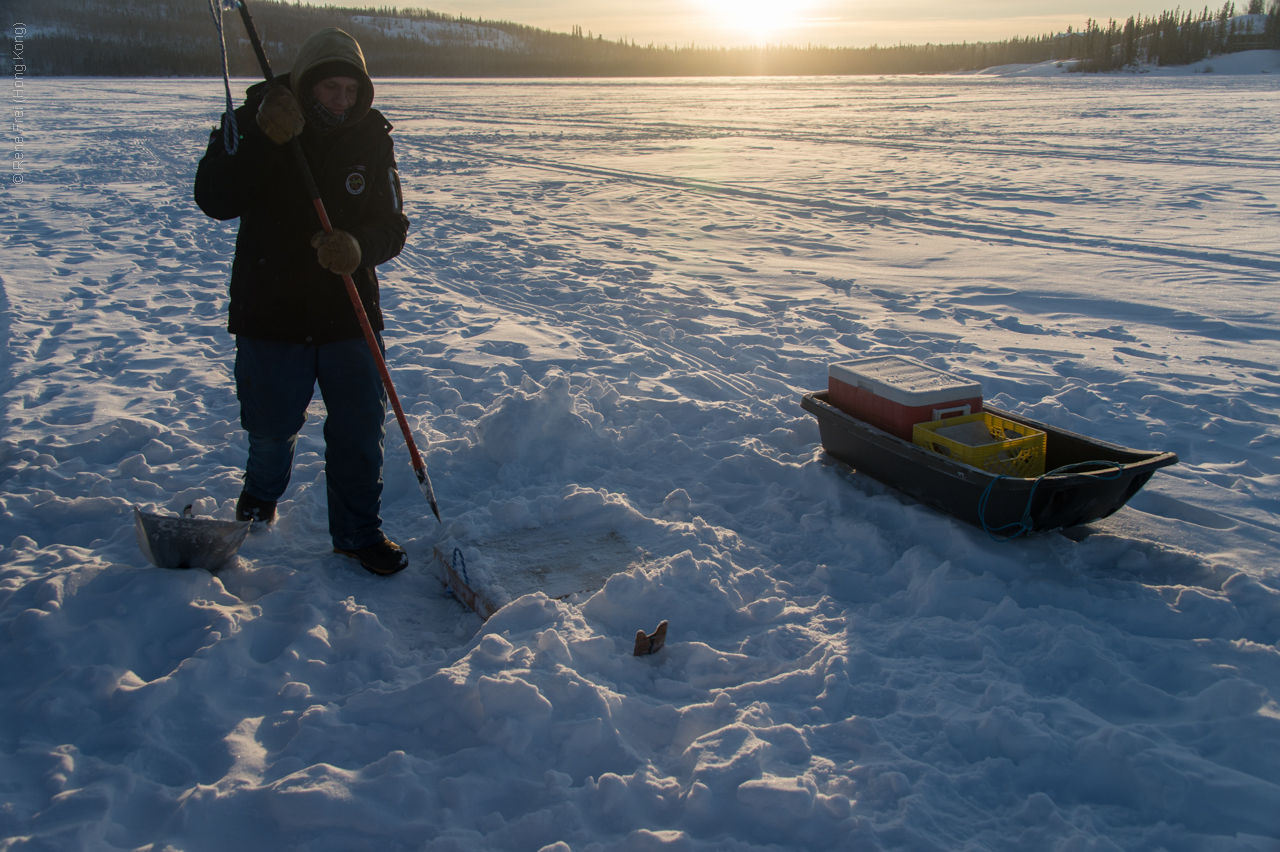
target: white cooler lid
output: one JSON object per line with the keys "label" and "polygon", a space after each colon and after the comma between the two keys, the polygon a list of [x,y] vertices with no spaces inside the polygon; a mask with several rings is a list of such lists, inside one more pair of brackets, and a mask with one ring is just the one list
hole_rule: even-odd
{"label": "white cooler lid", "polygon": [[829,376],[853,386],[863,388],[883,398],[908,407],[934,405],[982,396],[982,387],[980,383],[967,380],[912,359],[900,356],[881,356],[829,365]]}

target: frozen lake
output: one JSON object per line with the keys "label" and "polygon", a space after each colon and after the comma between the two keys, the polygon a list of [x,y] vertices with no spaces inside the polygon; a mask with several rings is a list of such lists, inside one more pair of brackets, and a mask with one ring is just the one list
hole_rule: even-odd
{"label": "frozen lake", "polygon": [[[393,579],[370,578],[330,551],[325,525],[320,401],[314,403],[280,521],[220,574],[149,570],[133,542],[131,507],[231,516],[245,452],[230,372],[235,343],[223,330],[234,226],[205,219],[191,200],[191,179],[222,100],[220,80],[30,80],[26,182],[5,189],[0,517],[0,835],[62,849],[544,849],[863,849],[1272,850],[1280,848],[1280,125],[1280,76],[999,79],[971,77],[622,81],[378,81],[376,104],[392,121],[411,232],[406,252],[380,270],[389,364],[426,452],[446,525],[429,518],[393,424],[387,447],[386,531],[408,548],[415,566]],[[1125,446],[1176,450],[1182,460],[1087,536],[1050,535],[1001,545],[826,459],[800,393],[826,386],[827,363],[876,354],[906,354],[979,381],[994,404]],[[473,571],[498,581],[512,560],[599,557],[603,542],[626,542],[642,566],[579,599],[522,598],[481,627],[425,569],[432,546],[460,547]],[[649,659],[628,657],[635,630],[670,621],[668,649]]]}

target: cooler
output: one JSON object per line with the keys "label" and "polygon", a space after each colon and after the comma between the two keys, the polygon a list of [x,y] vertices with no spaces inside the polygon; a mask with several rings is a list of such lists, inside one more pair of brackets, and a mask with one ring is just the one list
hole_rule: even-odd
{"label": "cooler", "polygon": [[828,403],[848,414],[894,436],[910,442],[914,424],[982,412],[982,385],[901,356],[881,356],[829,365]]}

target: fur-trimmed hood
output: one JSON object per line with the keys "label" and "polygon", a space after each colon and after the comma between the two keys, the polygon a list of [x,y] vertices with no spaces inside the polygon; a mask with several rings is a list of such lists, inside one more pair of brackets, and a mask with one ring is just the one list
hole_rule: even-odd
{"label": "fur-trimmed hood", "polygon": [[318,31],[309,37],[300,48],[290,73],[291,89],[299,96],[320,80],[315,76],[315,72],[337,61],[348,67],[352,77],[358,80],[360,84],[356,103],[349,110],[345,124],[356,124],[368,114],[374,95],[374,87],[368,73],[363,53],[357,41],[350,34],[336,27],[330,27]]}

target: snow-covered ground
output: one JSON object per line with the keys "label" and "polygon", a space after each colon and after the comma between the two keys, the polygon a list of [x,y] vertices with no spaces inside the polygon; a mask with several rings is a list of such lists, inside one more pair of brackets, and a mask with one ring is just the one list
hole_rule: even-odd
{"label": "snow-covered ground", "polygon": [[[415,564],[396,578],[377,579],[330,551],[325,526],[320,402],[315,402],[280,521],[220,574],[149,569],[135,545],[130,506],[230,516],[244,456],[223,312],[235,227],[205,219],[190,201],[192,173],[221,100],[219,81],[29,80],[27,176],[0,208],[4,414],[0,448],[0,849],[285,850],[431,849],[1272,850],[1280,849],[1280,316],[1280,77],[1126,77],[593,81],[381,81],[377,101],[393,122],[413,232],[405,254],[382,269],[390,364],[424,444],[446,524],[431,520],[391,425],[384,518]],[[1001,545],[827,459],[799,394],[825,385],[827,363],[875,353],[902,353],[980,380],[995,404],[1121,444],[1177,450],[1182,460],[1087,536],[1050,535]],[[496,581],[518,569],[611,558],[620,571],[599,593],[562,602],[524,596],[484,624],[445,595],[426,566],[437,543]],[[630,657],[632,636],[668,619],[669,645],[654,657]]]}

